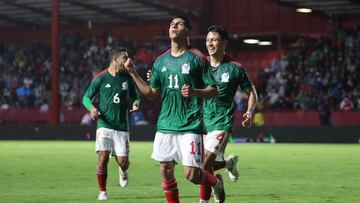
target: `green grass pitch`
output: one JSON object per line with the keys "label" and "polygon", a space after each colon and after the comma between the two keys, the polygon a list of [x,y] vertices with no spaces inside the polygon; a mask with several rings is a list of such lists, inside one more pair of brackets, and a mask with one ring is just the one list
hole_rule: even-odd
{"label": "green grass pitch", "polygon": [[[239,164],[241,177],[237,183],[231,183],[225,170],[219,171],[224,175],[227,198],[227,203],[351,203],[360,202],[360,144],[354,144],[340,145],[336,144],[228,144],[227,153],[236,153],[240,155]],[[98,188],[95,173],[95,167],[97,158],[94,151],[94,142],[90,141],[0,141],[0,202],[8,203],[23,202],[46,203],[69,202],[81,202],[86,203],[97,202]],[[152,142],[131,142],[131,164],[129,172],[129,186],[121,189],[118,185],[118,170],[114,159],[109,162],[108,189],[109,200],[106,202],[143,203],[161,203],[165,202],[161,186],[158,163],[150,158]],[[181,203],[198,203],[198,187],[186,181],[182,172],[182,165],[176,165],[176,175],[179,184]]]}

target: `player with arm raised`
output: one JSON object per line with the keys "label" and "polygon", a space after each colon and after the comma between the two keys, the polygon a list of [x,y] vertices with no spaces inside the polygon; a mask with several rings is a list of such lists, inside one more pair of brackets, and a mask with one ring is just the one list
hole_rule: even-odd
{"label": "player with arm raised", "polygon": [[[139,109],[139,99],[134,82],[130,75],[125,71],[124,66],[125,61],[129,58],[126,50],[122,48],[117,48],[110,53],[111,62],[108,68],[96,75],[87,90],[83,98],[83,104],[90,113],[92,118],[97,120],[96,143],[96,151],[98,155],[98,161],[96,169],[97,176],[100,192],[98,198],[100,200],[107,200],[106,186],[107,174],[107,167],[110,153],[116,156],[119,167],[119,182],[121,187],[126,187],[128,180],[127,170],[129,166],[129,128],[128,115],[129,109],[133,111]],[[97,107],[92,104],[92,99],[98,94],[99,102]]]}
{"label": "player with arm raised", "polygon": [[217,96],[218,92],[216,85],[209,71],[207,62],[203,55],[198,50],[190,48],[188,43],[191,26],[189,21],[183,16],[173,18],[169,28],[169,36],[171,40],[171,49],[158,57],[153,66],[153,69],[149,85],[139,77],[131,61],[125,66],[133,78],[139,89],[146,97],[153,98],[157,95],[162,95],[162,107],[157,124],[157,131],[155,137],[153,149],[152,158],[160,162],[160,170],[163,188],[168,203],[176,203],[180,202],[178,192],[177,182],[174,173],[175,163],[180,161],[183,165],[186,178],[192,183],[212,186],[218,190],[223,190],[222,178],[216,176],[202,169],[203,160],[202,147],[201,105],[201,100],[198,98],[206,98]]}
{"label": "player with arm raised", "polygon": [[[226,167],[229,171],[229,175],[232,180],[236,181],[239,175],[236,166],[237,160],[237,156],[232,156],[228,160],[220,162],[220,166],[214,167],[216,156],[223,158],[225,148],[232,131],[234,106],[233,100],[238,86],[248,94],[249,98],[247,112],[243,115],[244,119],[242,123],[244,127],[251,127],[252,116],[257,102],[257,94],[255,88],[250,79],[246,71],[240,63],[233,61],[229,56],[225,55],[225,51],[229,38],[227,31],[220,26],[215,25],[208,28],[208,31],[206,39],[206,45],[209,55],[209,59],[211,72],[216,82],[220,92],[218,97],[204,99],[204,122],[207,133],[204,137],[205,156],[204,157],[204,169],[212,173],[216,169]],[[211,188],[206,185],[200,185],[200,203],[208,203],[211,195]],[[224,202],[223,195],[216,190],[214,190],[214,196],[215,202]]]}

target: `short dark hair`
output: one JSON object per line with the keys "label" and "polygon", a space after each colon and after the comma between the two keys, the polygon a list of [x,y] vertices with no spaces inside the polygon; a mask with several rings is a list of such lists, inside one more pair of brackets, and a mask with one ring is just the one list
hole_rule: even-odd
{"label": "short dark hair", "polygon": [[126,48],[122,47],[115,47],[111,49],[109,53],[110,62],[114,57],[118,57],[120,53],[125,52],[127,52]]}
{"label": "short dark hair", "polygon": [[192,26],[190,20],[184,16],[180,15],[176,16],[175,16],[172,20],[176,18],[179,18],[184,20],[184,22],[185,28],[191,31],[192,31]]}
{"label": "short dark hair", "polygon": [[213,25],[209,27],[207,31],[209,32],[207,33],[211,32],[215,32],[218,33],[221,39],[224,40],[230,40],[229,34],[228,33],[222,26],[218,25]]}

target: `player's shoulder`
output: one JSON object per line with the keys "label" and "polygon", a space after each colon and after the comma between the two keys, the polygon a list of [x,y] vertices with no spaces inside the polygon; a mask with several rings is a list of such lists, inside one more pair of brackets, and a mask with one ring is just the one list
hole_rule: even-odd
{"label": "player's shoulder", "polygon": [[155,62],[162,60],[164,58],[169,54],[170,54],[170,49],[169,49],[163,53],[156,58]]}
{"label": "player's shoulder", "polygon": [[92,81],[94,81],[98,79],[100,79],[106,75],[107,71],[107,69],[105,69],[103,70],[98,73],[93,77]]}
{"label": "player's shoulder", "polygon": [[208,64],[208,58],[199,50],[195,48],[191,48],[190,47],[189,52],[193,54],[197,57],[201,59],[202,61],[203,62],[207,64]]}
{"label": "player's shoulder", "polygon": [[155,70],[163,66],[164,62],[165,64],[166,62],[167,59],[166,59],[170,53],[170,49],[166,51],[160,55],[156,58],[153,65],[153,69]]}
{"label": "player's shoulder", "polygon": [[244,66],[238,61],[231,57],[232,56],[225,55],[224,60],[224,62],[228,64],[232,67],[237,70],[237,69],[243,71],[241,70],[245,70]]}

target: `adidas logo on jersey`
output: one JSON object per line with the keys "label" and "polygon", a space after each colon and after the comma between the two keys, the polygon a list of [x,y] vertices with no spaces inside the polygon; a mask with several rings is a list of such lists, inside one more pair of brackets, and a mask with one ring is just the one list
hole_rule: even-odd
{"label": "adidas logo on jersey", "polygon": [[161,72],[165,72],[167,70],[165,66],[164,66],[161,71]]}
{"label": "adidas logo on jersey", "polygon": [[105,85],[105,88],[111,88],[111,85],[108,83],[109,84]]}

